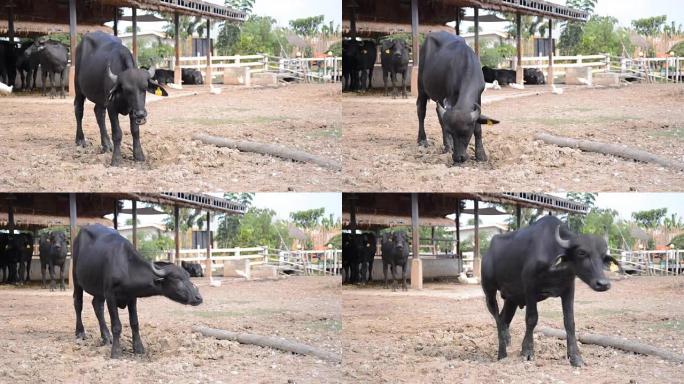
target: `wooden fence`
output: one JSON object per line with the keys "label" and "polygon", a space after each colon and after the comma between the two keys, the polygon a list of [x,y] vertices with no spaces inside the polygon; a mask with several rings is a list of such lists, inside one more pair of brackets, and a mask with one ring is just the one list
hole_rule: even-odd
{"label": "wooden fence", "polygon": [[676,276],[684,274],[684,250],[663,250],[659,251],[619,251],[620,256],[619,260],[624,270],[629,273],[651,275],[674,275]]}

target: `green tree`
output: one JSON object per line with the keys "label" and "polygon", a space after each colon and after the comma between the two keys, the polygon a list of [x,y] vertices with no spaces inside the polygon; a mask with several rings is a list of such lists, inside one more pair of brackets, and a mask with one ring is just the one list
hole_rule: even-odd
{"label": "green tree", "polygon": [[684,222],[681,217],[679,217],[676,213],[672,213],[669,217],[665,217],[663,220],[663,225],[666,229],[671,230],[684,229]]}
{"label": "green tree", "polygon": [[679,57],[683,57],[684,55],[684,42],[681,42],[677,44],[670,50],[674,53],[675,56]]}
{"label": "green tree", "polygon": [[323,219],[325,214],[325,208],[315,208],[317,209],[312,209],[294,212],[290,212],[290,217],[294,224],[302,228],[311,229],[316,227],[320,225],[321,219]]}
{"label": "green tree", "polygon": [[593,16],[586,24],[580,42],[573,50],[572,54],[590,55],[604,53],[618,56],[623,54],[623,52],[630,52],[632,49],[632,44],[626,30],[618,26],[618,20],[612,17]]}
{"label": "green tree", "polygon": [[166,259],[165,254],[175,248],[174,240],[166,236],[152,235],[141,239],[138,243],[138,251],[145,260],[154,261],[160,258]]}
{"label": "green tree", "polygon": [[639,225],[647,229],[655,229],[660,225],[667,214],[667,208],[658,208],[660,209],[645,210],[632,213],[632,217],[637,223]]}
{"label": "green tree", "polygon": [[480,61],[482,65],[490,67],[495,68],[502,62],[515,56],[516,52],[515,47],[509,44],[497,44],[491,47],[483,47],[480,52]]}
{"label": "green tree", "polygon": [[145,66],[149,68],[158,66],[163,59],[173,56],[174,50],[172,46],[163,43],[155,42],[152,46],[148,47],[141,47],[138,52],[138,64],[141,66]]}
{"label": "green tree", "polygon": [[673,238],[669,245],[672,245],[674,248],[679,250],[684,249],[684,234],[681,234]]}
{"label": "green tree", "polygon": [[634,241],[630,233],[628,224],[617,220],[618,215],[617,211],[609,209],[602,209],[594,208],[585,216],[582,228],[578,232],[586,234],[590,234],[605,238],[607,238],[609,247],[613,249],[620,249],[631,248]]}
{"label": "green tree", "polygon": [[247,21],[241,26],[239,40],[234,44],[232,54],[258,54],[256,53],[279,56],[282,50],[286,51],[289,47],[283,31],[274,27],[276,20],[267,16],[263,16],[251,15]]}
{"label": "green tree", "polygon": [[[230,247],[235,241],[240,223],[240,216],[224,214],[219,217],[218,226],[214,239],[216,240],[219,247],[224,248]],[[239,202],[249,208],[252,204],[254,196],[254,193],[226,193],[223,197],[229,200]]]}
{"label": "green tree", "polygon": [[289,245],[290,240],[286,223],[279,221],[274,221],[275,211],[268,209],[250,208],[241,219],[234,242],[231,246],[235,247],[266,246],[273,248],[278,248]]}
{"label": "green tree", "polygon": [[[127,220],[126,218],[125,225],[128,226],[132,226],[133,224],[133,220],[132,218],[128,218]],[[136,224],[139,225],[140,225],[140,219],[137,219],[136,217]]]}
{"label": "green tree", "polygon": [[[535,221],[540,217],[544,215],[544,210],[541,208],[521,208],[521,227],[527,226]],[[516,209],[515,205],[502,205],[501,207],[504,211],[510,215],[505,221],[509,229],[509,231],[513,231],[519,229],[517,224]]]}
{"label": "green tree", "polygon": [[251,13],[254,5],[255,0],[226,0],[225,5],[229,6],[235,9],[243,11],[249,14]]}
{"label": "green tree", "polygon": [[[571,192],[566,195],[566,198],[572,201],[585,204],[590,208],[590,212],[595,206],[595,202],[597,195],[596,193],[583,193]],[[586,216],[581,214],[570,213],[567,217],[567,222],[570,229],[578,233],[584,225]]]}
{"label": "green tree", "polygon": [[310,37],[319,34],[321,27],[324,22],[324,15],[315,16],[290,20],[289,24],[292,29],[297,35],[302,36]]}
{"label": "green tree", "polygon": [[[133,31],[133,27],[131,26],[127,26],[125,30],[125,33],[132,33]],[[136,32],[140,33],[139,32],[141,31],[140,27],[136,26]]]}
{"label": "green tree", "polygon": [[341,249],[342,245],[342,235],[341,233],[332,237],[326,244],[326,246],[332,246],[333,249]]}
{"label": "green tree", "polygon": [[[179,231],[184,232],[193,227],[197,224],[198,218],[202,216],[202,222],[204,219],[204,212],[200,209],[179,208]],[[166,215],[162,221],[168,231],[175,231],[174,207],[168,206],[162,206],[161,209]]]}
{"label": "green tree", "polygon": [[[206,26],[201,17],[179,16],[179,29],[180,39],[183,40],[193,36],[197,32],[201,37]],[[165,14],[161,16],[166,20],[167,24],[163,28],[165,35],[169,38],[175,38],[175,23],[173,14]],[[202,33],[198,32],[202,30]]]}
{"label": "green tree", "polygon": [[653,37],[658,35],[662,33],[667,21],[667,15],[660,15],[662,16],[657,16],[645,18],[634,20],[631,23],[636,32],[640,34],[640,35]]}
{"label": "green tree", "polygon": [[[563,29],[558,43],[558,47],[562,55],[573,55],[575,49],[580,43],[584,30],[584,23],[576,21],[572,21],[563,24]],[[576,9],[580,9],[593,14],[597,0],[567,0],[565,5]]]}

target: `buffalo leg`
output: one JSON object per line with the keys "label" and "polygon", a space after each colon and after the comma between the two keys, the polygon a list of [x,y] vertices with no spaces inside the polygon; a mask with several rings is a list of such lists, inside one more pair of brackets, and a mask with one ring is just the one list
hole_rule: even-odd
{"label": "buffalo leg", "polygon": [[29,284],[30,280],[30,272],[32,260],[32,256],[31,258],[30,256],[26,262],[26,283]]}
{"label": "buffalo leg", "polygon": [[86,142],[83,131],[82,124],[83,117],[84,113],[84,108],[85,96],[81,92],[77,90],[74,101],[74,107],[77,126],[76,138],[75,140],[76,144],[82,147],[86,147]]}
{"label": "buffalo leg", "polygon": [[25,262],[22,260],[20,260],[18,266],[18,275],[17,282],[19,285],[23,285],[24,284],[25,268]]}
{"label": "buffalo leg", "polygon": [[51,87],[50,92],[50,98],[55,98],[56,94],[55,84],[56,80],[56,72],[51,72],[53,71],[49,72],[50,86]]}
{"label": "buffalo leg", "polygon": [[367,281],[369,282],[373,280],[372,277],[372,273],[374,261],[374,257],[371,257],[368,261],[368,272]]}
{"label": "buffalo leg", "polygon": [[495,320],[497,328],[497,333],[499,345],[498,348],[498,358],[499,360],[507,357],[505,331],[505,326],[503,321],[499,313],[498,304],[496,296],[497,289],[485,289],[486,302],[488,310]]}
{"label": "buffalo leg", "polygon": [[453,136],[446,130],[441,116],[439,112],[439,104],[436,108],[438,118],[442,132],[444,149],[443,148],[443,153],[448,153],[453,152],[454,142]]}
{"label": "buffalo leg", "polygon": [[107,327],[104,315],[104,307],[105,301],[104,297],[98,296],[94,296],[92,300],[92,305],[97,318],[100,330],[102,342],[102,345],[106,345],[111,344],[112,338],[108,328]]}
{"label": "buffalo leg", "polygon": [[139,130],[140,132],[139,126],[135,121],[133,114],[130,114],[130,128],[133,139],[133,152],[135,161],[145,161],[145,159],[142,148],[140,143]]}
{"label": "buffalo leg", "polygon": [[487,157],[482,141],[482,128],[480,123],[476,123],[474,132],[475,140],[475,156],[477,161],[487,161]]}
{"label": "buffalo leg", "polygon": [[388,281],[387,271],[389,267],[389,264],[384,262],[383,263],[383,268],[384,284],[384,288],[389,288]]}
{"label": "buffalo leg", "polygon": [[416,103],[417,107],[417,112],[419,124],[418,139],[418,144],[426,147],[428,146],[428,142],[426,138],[426,135],[424,127],[424,122],[426,114],[426,108],[428,100],[427,95],[423,93],[419,93]]}
{"label": "buffalo leg", "polygon": [[95,104],[94,111],[101,136],[101,152],[104,153],[112,151],[112,145],[111,141],[107,132],[106,123],[106,116],[107,110],[102,106]]}
{"label": "buffalo leg", "polygon": [[402,74],[402,98],[406,99],[407,98],[406,85],[406,77],[407,71],[403,71]]}
{"label": "buffalo leg", "polygon": [[50,291],[54,291],[55,287],[54,265],[53,263],[54,262],[49,262],[48,266],[49,270],[50,278]]}
{"label": "buffalo leg", "polygon": [[118,112],[113,108],[108,108],[108,114],[110,121],[112,133],[112,138],[114,145],[111,163],[111,166],[119,166],[122,160],[121,155],[121,149],[122,133],[119,122],[118,117]]}
{"label": "buffalo leg", "polygon": [[60,77],[60,98],[64,99],[66,97],[65,94],[64,86],[66,77],[67,77],[67,73],[68,69],[66,68],[61,72]]}
{"label": "buffalo leg", "polygon": [[122,327],[119,317],[115,294],[109,293],[106,297],[106,302],[110,316],[111,324],[111,329],[113,337],[112,344],[111,354],[111,358],[118,358],[122,356],[122,351],[120,343],[120,339]]}
{"label": "buffalo leg", "polygon": [[41,96],[47,96],[46,89],[46,84],[48,73],[43,69],[42,68],[41,75],[42,83],[42,87]]}
{"label": "buffalo leg", "polygon": [[129,320],[132,331],[133,350],[135,354],[144,354],[144,349],[140,335],[139,330],[139,325],[137,313],[137,299],[133,298],[128,302]]}
{"label": "buffalo leg", "polygon": [[406,279],[406,269],[407,264],[406,263],[402,265],[402,290],[404,291],[408,291]]}
{"label": "buffalo leg", "polygon": [[565,329],[567,337],[567,356],[569,359],[572,366],[577,367],[584,365],[578,349],[575,331],[574,316],[574,284],[569,288],[565,293],[561,295]]}
{"label": "buffalo leg", "polygon": [[515,314],[517,307],[511,300],[505,300],[503,308],[500,315],[501,318],[505,327],[505,331],[504,334],[507,347],[510,346],[511,341],[510,332],[510,324]]}
{"label": "buffalo leg", "polygon": [[371,66],[368,70],[368,77],[367,90],[371,90],[372,88],[372,81],[374,69],[374,66]]}
{"label": "buffalo leg", "polygon": [[42,283],[41,288],[47,288],[46,283],[46,272],[47,264],[41,263],[41,269]]}
{"label": "buffalo leg", "polygon": [[[30,90],[33,91],[35,90],[37,86],[36,83],[38,71],[38,67],[37,66],[33,69],[32,74],[32,81]],[[42,67],[41,70],[42,72]]]}
{"label": "buffalo leg", "polygon": [[523,341],[521,354],[525,360],[532,360],[534,357],[534,347],[533,332],[538,320],[538,316],[536,294],[532,293],[526,295],[526,329]]}
{"label": "buffalo leg", "polygon": [[390,266],[390,268],[392,276],[393,281],[392,286],[392,290],[393,292],[397,290],[397,284],[395,271],[396,269],[396,264],[392,263]]}
{"label": "buffalo leg", "polygon": [[388,89],[388,76],[389,74],[387,70],[383,68],[383,74],[384,92],[384,96],[389,96]]}
{"label": "buffalo leg", "polygon": [[394,70],[391,71],[392,90],[392,95],[393,99],[397,97],[398,93],[396,87],[396,82],[397,72]]}
{"label": "buffalo leg", "polygon": [[74,301],[74,307],[76,315],[76,324],[75,335],[77,339],[85,339],[85,333],[84,328],[81,317],[83,305],[83,290],[76,282],[74,285],[73,299]]}
{"label": "buffalo leg", "polygon": [[65,291],[66,289],[64,281],[64,265],[63,263],[60,267],[60,289],[61,291]]}

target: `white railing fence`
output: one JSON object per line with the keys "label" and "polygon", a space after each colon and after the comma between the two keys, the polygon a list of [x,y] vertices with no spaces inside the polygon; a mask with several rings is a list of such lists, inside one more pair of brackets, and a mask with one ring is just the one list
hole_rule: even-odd
{"label": "white railing fence", "polygon": [[684,250],[661,250],[657,251],[618,251],[620,256],[618,258],[623,268],[628,272],[653,276],[662,275],[674,275],[676,276],[684,274]]}

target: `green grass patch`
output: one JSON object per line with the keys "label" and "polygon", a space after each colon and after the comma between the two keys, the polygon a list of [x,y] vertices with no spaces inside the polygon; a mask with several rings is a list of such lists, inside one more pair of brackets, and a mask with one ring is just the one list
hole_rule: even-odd
{"label": "green grass patch", "polygon": [[658,131],[656,135],[669,138],[673,138],[679,140],[684,140],[684,128],[675,127],[673,128],[667,129],[662,131]]}
{"label": "green grass patch", "polygon": [[307,323],[306,328],[314,330],[321,330],[337,332],[341,332],[342,326],[341,321],[333,319],[323,319],[318,321],[314,321]]}
{"label": "green grass patch", "polygon": [[684,333],[684,321],[680,320],[671,320],[667,321],[654,324],[654,328],[660,329],[678,331],[676,332]]}
{"label": "green grass patch", "polygon": [[279,310],[259,308],[253,308],[255,309],[250,309],[231,311],[192,311],[191,314],[198,317],[207,318],[239,317],[250,316],[269,316],[273,314],[283,312]]}

